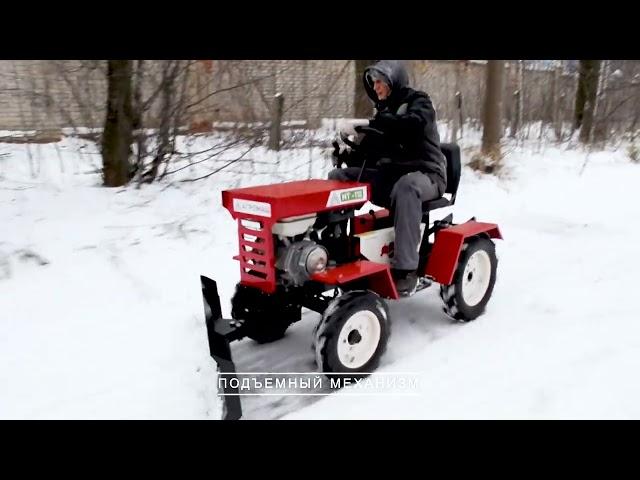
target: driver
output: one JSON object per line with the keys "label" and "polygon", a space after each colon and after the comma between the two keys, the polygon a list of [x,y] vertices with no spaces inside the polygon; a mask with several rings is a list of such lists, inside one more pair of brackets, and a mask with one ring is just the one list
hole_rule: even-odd
{"label": "driver", "polygon": [[[436,114],[431,99],[426,93],[408,87],[408,74],[403,64],[399,61],[382,60],[367,68],[363,77],[365,91],[375,104],[376,114],[369,122],[369,126],[382,134],[366,133],[358,148],[341,151],[337,148],[334,152],[336,168],[329,173],[329,179],[344,181],[360,181],[372,184],[372,203],[391,209],[394,221],[395,239],[394,253],[391,259],[392,272],[398,293],[404,296],[413,294],[417,286],[418,251],[423,202],[439,198],[444,194],[446,186],[446,159],[440,149],[440,140],[436,122]],[[367,128],[356,127],[356,131],[365,132]],[[343,163],[347,163],[347,168],[340,168]]]}

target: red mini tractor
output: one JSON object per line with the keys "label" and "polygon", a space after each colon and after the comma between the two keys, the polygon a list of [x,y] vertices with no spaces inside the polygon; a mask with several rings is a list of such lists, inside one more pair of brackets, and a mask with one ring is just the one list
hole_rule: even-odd
{"label": "red mini tractor", "polygon": [[[238,239],[240,278],[231,302],[231,319],[223,319],[216,282],[206,277],[201,277],[210,352],[222,375],[234,375],[236,371],[231,355],[230,342],[246,337],[260,343],[275,341],[283,336],[289,326],[300,319],[303,307],[323,315],[314,332],[314,347],[319,372],[345,378],[360,378],[375,370],[386,347],[392,321],[385,301],[400,299],[391,275],[389,259],[393,254],[394,227],[392,215],[385,209],[357,214],[370,199],[370,184],[316,179],[222,191],[222,204],[237,221]],[[493,239],[502,238],[498,225],[471,220],[455,225],[452,215],[430,223],[430,211],[455,204],[461,171],[460,150],[456,144],[443,144],[441,148],[447,160],[448,183],[445,196],[423,204],[422,239],[419,249],[419,292],[434,282],[439,284],[445,312],[456,321],[467,322],[476,318],[483,312],[492,293],[496,275],[497,260]],[[225,419],[238,419],[241,415],[239,397],[228,381],[225,385]]]}

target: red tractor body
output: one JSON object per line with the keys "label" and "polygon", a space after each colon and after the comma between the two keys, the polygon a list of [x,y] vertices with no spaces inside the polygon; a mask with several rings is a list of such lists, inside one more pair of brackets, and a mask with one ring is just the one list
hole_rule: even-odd
{"label": "red tractor body", "polygon": [[[281,220],[333,210],[340,210],[346,207],[359,209],[370,200],[370,189],[368,184],[364,183],[314,179],[222,191],[222,203],[238,224],[238,255],[233,257],[240,262],[240,278],[242,284],[259,289],[270,294],[275,292],[277,283],[276,266],[276,256],[272,231],[273,226]],[[438,283],[447,285],[452,282],[460,251],[465,239],[484,233],[491,238],[502,238],[497,224],[472,221],[441,229],[436,232],[434,245],[422,275],[430,277]],[[329,285],[346,285],[357,280],[367,279],[371,290],[386,298],[395,299],[399,297],[391,277],[388,265],[360,259],[353,262],[328,268],[325,272],[313,274],[310,279]],[[362,234],[376,229],[374,218],[391,220],[387,209],[355,216],[352,222],[355,234]]]}

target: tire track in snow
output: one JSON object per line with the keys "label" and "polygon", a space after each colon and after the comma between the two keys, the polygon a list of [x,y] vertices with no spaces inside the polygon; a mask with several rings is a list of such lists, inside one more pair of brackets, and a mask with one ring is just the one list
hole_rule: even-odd
{"label": "tire track in snow", "polygon": [[[393,323],[388,349],[378,368],[393,372],[393,364],[403,357],[428,347],[430,343],[455,332],[461,325],[450,320],[442,311],[442,303],[438,293],[439,285],[434,285],[408,299],[388,302]],[[239,373],[262,372],[316,372],[315,354],[312,349],[313,329],[321,316],[315,312],[305,311],[301,320],[290,327],[284,338],[270,344],[260,345],[247,338],[231,344],[233,358]],[[242,396],[243,419],[261,420],[281,418],[293,412],[323,399],[323,395],[311,396],[277,396]],[[326,386],[324,390],[298,389],[295,393],[331,393]]]}

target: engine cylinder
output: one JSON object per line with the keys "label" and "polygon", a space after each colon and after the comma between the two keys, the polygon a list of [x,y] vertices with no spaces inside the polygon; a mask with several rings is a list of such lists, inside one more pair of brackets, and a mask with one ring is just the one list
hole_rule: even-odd
{"label": "engine cylinder", "polygon": [[310,279],[311,275],[324,271],[328,261],[328,252],[324,247],[310,240],[303,240],[290,244],[280,256],[277,262],[277,267],[285,272],[283,276],[292,283],[297,286],[301,285],[305,282]]}

